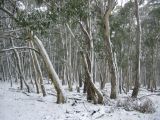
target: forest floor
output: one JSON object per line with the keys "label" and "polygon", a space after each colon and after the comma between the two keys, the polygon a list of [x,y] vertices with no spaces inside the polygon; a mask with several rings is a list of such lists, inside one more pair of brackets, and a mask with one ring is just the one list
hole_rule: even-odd
{"label": "forest floor", "polygon": [[[95,105],[86,101],[86,95],[81,92],[82,93],[77,93],[76,91],[70,92],[69,93],[66,89],[67,99],[67,103],[63,104],[56,104],[56,97],[54,91],[50,85],[46,85],[48,94],[46,97],[42,97],[42,95],[41,94],[31,93],[27,93],[24,91],[20,91],[15,83],[12,88],[11,86],[10,88],[10,84],[6,82],[0,82],[0,120],[160,120],[160,96],[158,95],[154,95],[148,96],[153,102],[155,104],[156,112],[155,112],[151,114],[141,113],[137,111],[127,111],[125,110],[121,107],[117,107],[115,103],[119,100],[114,100],[109,101],[113,104],[107,105],[109,104],[101,105]],[[149,95],[154,93],[149,92],[145,89],[141,89],[140,94],[140,96]],[[123,94],[119,95],[119,99],[120,99],[125,96],[129,96],[130,94],[127,95]]]}

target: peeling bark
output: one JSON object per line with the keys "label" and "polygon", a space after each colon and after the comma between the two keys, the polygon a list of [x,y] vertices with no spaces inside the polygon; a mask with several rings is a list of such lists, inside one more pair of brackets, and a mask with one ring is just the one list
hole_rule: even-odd
{"label": "peeling bark", "polygon": [[106,50],[108,61],[109,69],[111,76],[111,91],[110,98],[112,99],[116,99],[117,97],[117,87],[116,89],[117,85],[117,68],[116,70],[117,65],[114,54],[112,49],[110,37],[110,32],[109,21],[109,17],[113,8],[114,8],[115,4],[115,0],[108,0],[108,5],[105,12],[104,17],[104,23],[105,27],[104,32],[104,40],[106,48]]}

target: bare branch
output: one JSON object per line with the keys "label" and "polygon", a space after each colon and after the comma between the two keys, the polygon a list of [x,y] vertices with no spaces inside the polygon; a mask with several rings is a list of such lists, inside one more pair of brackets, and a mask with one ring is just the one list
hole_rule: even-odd
{"label": "bare branch", "polygon": [[[76,37],[68,24],[68,22],[66,25],[73,38],[76,39]],[[81,50],[82,50],[82,46],[81,48],[80,44],[78,40],[76,40],[77,45],[80,49]]]}
{"label": "bare branch", "polygon": [[75,36],[72,31],[68,24],[68,22],[66,25],[68,29],[73,37],[74,39],[75,37]]}
{"label": "bare branch", "polygon": [[11,18],[15,20],[15,22],[19,23],[19,20],[6,8],[4,8],[0,7],[0,10],[4,11],[4,12],[10,16]]}
{"label": "bare branch", "polygon": [[38,53],[39,54],[40,54],[39,51],[33,48],[24,46],[22,47],[15,47],[7,49],[2,49],[0,52],[0,53],[5,52],[11,51],[15,49],[29,49],[34,51]]}
{"label": "bare branch", "polygon": [[87,40],[91,41],[91,38],[89,34],[80,21],[78,21],[83,32],[86,36],[87,38]]}

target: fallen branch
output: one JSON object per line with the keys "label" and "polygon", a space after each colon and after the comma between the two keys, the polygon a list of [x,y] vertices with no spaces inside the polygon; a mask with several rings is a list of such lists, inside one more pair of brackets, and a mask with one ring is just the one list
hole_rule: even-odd
{"label": "fallen branch", "polygon": [[81,100],[83,99],[77,98],[69,98],[67,99],[76,100]]}
{"label": "fallen branch", "polygon": [[98,119],[104,116],[104,114],[101,114],[101,115],[95,118],[96,119]]}
{"label": "fallen branch", "polygon": [[53,93],[47,93],[50,95],[56,96],[57,98],[57,95]]}
{"label": "fallen branch", "polygon": [[28,96],[31,96],[27,93],[25,92],[21,92]]}

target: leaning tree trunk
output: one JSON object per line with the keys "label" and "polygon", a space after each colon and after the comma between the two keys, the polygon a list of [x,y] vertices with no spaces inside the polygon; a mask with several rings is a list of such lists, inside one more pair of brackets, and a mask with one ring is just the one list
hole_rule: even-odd
{"label": "leaning tree trunk", "polygon": [[117,98],[117,84],[116,86],[117,82],[117,71],[116,69],[117,65],[114,54],[112,50],[110,36],[109,18],[110,15],[115,5],[115,0],[108,0],[108,5],[105,12],[104,17],[104,23],[105,27],[104,32],[104,39],[106,50],[108,61],[109,68],[111,76],[111,91],[110,98],[113,99]]}
{"label": "leaning tree trunk", "polygon": [[[39,88],[38,75],[38,74],[35,63],[33,56],[33,55],[32,51],[28,51],[30,52],[30,56],[32,61],[33,70],[35,74],[35,78],[34,79],[37,93],[39,94],[40,93]],[[29,47],[31,47],[31,46],[29,42]]]}
{"label": "leaning tree trunk", "polygon": [[[21,63],[22,65],[21,61],[18,51],[15,49],[12,50],[14,51],[17,62],[18,71],[20,76],[20,88],[23,89],[23,81],[26,87],[27,87],[27,91],[30,92],[30,90],[29,86],[26,81],[25,82],[23,71],[22,73],[22,68]],[[12,38],[11,39],[11,43],[13,48],[14,48],[14,44]]]}
{"label": "leaning tree trunk", "polygon": [[[46,96],[46,92],[43,81],[43,77],[41,69],[37,56],[35,52],[33,50],[33,55],[32,53],[33,57],[33,60],[37,69],[36,69],[38,73],[40,81],[41,93],[42,91],[43,96]],[[34,48],[33,42],[31,41],[30,40],[31,47]]]}
{"label": "leaning tree trunk", "polygon": [[81,54],[83,59],[84,65],[86,76],[87,80],[86,78],[87,90],[88,91],[90,91],[86,94],[91,94],[88,96],[92,98],[90,99],[93,100],[95,104],[99,103],[97,104],[102,104],[103,102],[103,97],[100,91],[97,89],[92,81],[92,78],[88,67],[87,62],[86,56],[82,51]]}
{"label": "leaning tree trunk", "polygon": [[[91,31],[91,24],[90,26],[91,22],[90,24],[91,21],[87,19],[86,19],[82,22],[85,24],[85,28],[84,25],[83,26],[81,21],[79,21],[79,22],[81,29],[85,36],[85,43],[84,47],[85,45],[84,49],[87,51],[85,55],[88,67],[89,73],[90,71],[91,79],[92,81],[93,79],[93,67],[94,63],[93,65],[94,56],[94,52],[93,41]],[[89,93],[91,92],[90,88],[87,87],[89,87],[87,82],[88,78],[88,76],[86,72],[85,70],[85,75],[84,90],[83,89],[84,93],[87,92],[87,98],[88,100],[92,100],[92,95]]]}
{"label": "leaning tree trunk", "polygon": [[135,0],[136,14],[135,12],[137,23],[137,28],[136,35],[137,43],[136,48],[137,46],[136,51],[137,49],[136,54],[136,77],[134,87],[132,94],[132,97],[136,98],[137,97],[140,85],[139,81],[140,83],[140,61],[141,47],[141,31],[140,18],[139,13],[138,0]]}
{"label": "leaning tree trunk", "polygon": [[[89,54],[84,54],[84,52],[81,52],[82,57],[84,64],[85,73],[85,77],[86,77],[84,82],[86,83],[83,85],[86,85],[87,96],[87,100],[89,100],[89,99],[94,101],[95,105],[97,103],[102,104],[103,102],[103,97],[101,93],[95,86],[92,81],[92,77],[91,74],[92,74],[90,70],[90,62],[89,60],[91,59],[86,59],[90,57],[86,55],[88,55]],[[86,40],[90,40],[90,35],[89,37],[88,33],[84,28],[80,22],[79,21],[82,30],[83,32],[88,38],[86,38]],[[73,37],[75,38],[75,36],[70,28],[68,24],[67,23],[67,27]],[[79,49],[82,49],[81,46],[80,47],[78,43],[77,45],[81,48]]]}
{"label": "leaning tree trunk", "polygon": [[45,63],[49,74],[49,76],[51,80],[51,81],[53,84],[57,93],[57,103],[65,103],[65,95],[63,91],[63,89],[60,83],[60,80],[54,68],[53,67],[53,66],[45,49],[42,43],[35,34],[34,36],[32,31],[31,33],[31,38],[37,46]]}

